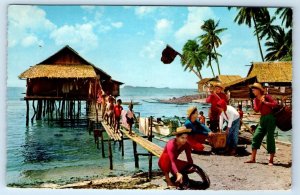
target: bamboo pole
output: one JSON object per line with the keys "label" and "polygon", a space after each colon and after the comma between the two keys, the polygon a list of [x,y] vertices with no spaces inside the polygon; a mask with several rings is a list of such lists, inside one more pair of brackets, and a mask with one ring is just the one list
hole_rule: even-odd
{"label": "bamboo pole", "polygon": [[101,147],[102,153],[102,157],[105,158],[104,144],[103,130],[102,132],[101,130]]}
{"label": "bamboo pole", "polygon": [[109,156],[110,166],[110,170],[113,170],[113,160],[112,156],[113,158],[112,153],[111,142],[109,138],[108,141],[108,148],[109,146],[108,150],[109,149],[108,153],[109,151]]}
{"label": "bamboo pole", "polygon": [[139,158],[137,154],[137,145],[135,141],[132,141],[133,145],[133,149],[135,164],[135,168],[139,168],[139,161],[138,163],[139,159]]}
{"label": "bamboo pole", "polygon": [[30,101],[26,100],[26,126],[29,126],[29,102]]}

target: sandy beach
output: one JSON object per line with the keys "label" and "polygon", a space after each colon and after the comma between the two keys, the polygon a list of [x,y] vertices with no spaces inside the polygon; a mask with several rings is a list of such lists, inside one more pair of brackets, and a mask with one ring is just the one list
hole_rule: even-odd
{"label": "sandy beach", "polygon": [[[291,146],[276,143],[277,152],[275,159],[274,166],[267,166],[268,156],[266,151],[263,147],[258,151],[257,158],[257,162],[254,164],[247,164],[243,162],[250,158],[251,146],[247,146],[246,150],[241,150],[238,156],[228,156],[211,153],[212,154],[192,154],[195,163],[207,172],[211,182],[209,190],[287,190],[291,189],[291,177],[292,155]],[[156,170],[153,174],[153,179],[149,182],[146,177],[148,173],[140,173],[133,176],[113,177],[103,179],[87,180],[65,185],[49,184],[43,184],[37,187],[41,188],[64,189],[68,188],[95,189],[154,189],[163,190],[167,187],[163,177],[160,171]],[[181,154],[180,158],[185,160],[185,154]],[[195,175],[191,175],[190,179],[196,179]],[[155,158],[154,163],[157,163],[157,158]],[[205,149],[209,150],[209,146]]]}

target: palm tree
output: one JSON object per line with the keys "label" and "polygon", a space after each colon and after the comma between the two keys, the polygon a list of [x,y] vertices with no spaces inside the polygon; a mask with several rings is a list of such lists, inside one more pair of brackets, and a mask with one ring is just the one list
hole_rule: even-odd
{"label": "palm tree", "polygon": [[262,39],[263,39],[265,36],[267,40],[274,37],[276,33],[276,29],[277,31],[280,27],[278,25],[274,25],[272,24],[276,18],[274,15],[271,19],[271,17],[268,10],[266,9],[264,13],[265,14],[259,15],[257,17],[257,28],[254,32],[259,34],[259,38]]}
{"label": "palm tree", "polygon": [[184,67],[184,69],[185,71],[189,69],[189,71],[193,71],[198,77],[201,81],[202,79],[201,70],[206,58],[206,56],[204,52],[202,52],[198,44],[195,40],[188,40],[185,44],[183,48],[183,53],[181,57],[181,62]]}
{"label": "palm tree", "polygon": [[263,15],[265,12],[266,8],[248,7],[237,7],[238,13],[234,20],[235,23],[236,21],[239,25],[244,24],[245,24],[251,28],[252,22],[253,19],[255,30],[260,52],[262,60],[263,62],[264,60],[264,59],[260,42],[260,40],[257,29],[257,18],[259,15]]}
{"label": "palm tree", "polygon": [[292,27],[292,18],[293,12],[291,8],[278,8],[275,13],[276,14],[278,14],[279,15],[280,13],[280,17],[278,18],[282,19],[282,25],[285,21],[285,27],[287,28]]}
{"label": "palm tree", "polygon": [[[221,28],[217,29],[217,28],[219,24],[219,20],[216,24],[215,21],[213,19],[209,19],[203,22],[205,23],[201,26],[201,29],[206,33],[198,37],[204,47],[206,47],[206,53],[208,50],[209,56],[208,54],[209,60],[208,60],[210,67],[211,65],[211,59],[214,58],[217,64],[218,72],[219,76],[221,74],[218,59],[218,55],[216,51],[216,47],[217,49],[222,43],[222,42],[218,35],[228,29],[226,28]],[[214,73],[212,67],[211,68],[214,76]]]}
{"label": "palm tree", "polygon": [[268,52],[265,57],[266,59],[267,60],[272,61],[277,60],[288,59],[292,57],[292,43],[291,38],[292,34],[292,30],[290,29],[288,33],[285,33],[284,29],[281,28],[277,30],[275,35],[273,41],[269,41],[265,44],[268,48],[267,47],[267,52]]}

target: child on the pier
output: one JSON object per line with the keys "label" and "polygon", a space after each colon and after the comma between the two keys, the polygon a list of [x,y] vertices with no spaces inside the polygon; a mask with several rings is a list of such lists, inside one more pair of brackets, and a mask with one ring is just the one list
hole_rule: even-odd
{"label": "child on the pier", "polygon": [[199,119],[200,123],[205,125],[205,117],[203,111],[201,111],[199,112],[200,116],[199,114]]}
{"label": "child on the pier", "polygon": [[[177,131],[171,134],[176,135],[176,138],[172,139],[168,141],[164,149],[164,150],[159,159],[158,164],[163,173],[164,173],[165,177],[168,187],[175,187],[175,186],[172,182],[169,176],[170,171],[172,175],[176,177],[176,179],[175,183],[179,184],[183,182],[183,176],[181,172],[187,165],[192,164],[193,164],[193,161],[191,155],[191,147],[188,143],[187,140],[188,134],[193,130],[189,129],[186,129],[186,127],[180,127],[175,130]],[[178,159],[178,156],[183,152],[181,151],[185,151],[187,159],[187,161],[183,161]]]}
{"label": "child on the pier", "polygon": [[113,101],[113,97],[110,95],[108,98],[108,103],[106,107],[106,117],[107,125],[108,123],[111,127],[112,126],[112,122],[114,107]]}
{"label": "child on the pier", "polygon": [[223,100],[219,100],[217,104],[217,107],[220,111],[221,112],[219,122],[219,128],[222,129],[224,120],[226,120],[228,124],[227,127],[226,132],[227,136],[226,143],[226,152],[227,152],[231,155],[235,155],[238,142],[238,137],[240,125],[240,116],[236,109],[233,107],[229,105]]}
{"label": "child on the pier", "polygon": [[134,123],[134,119],[136,119],[133,109],[133,103],[131,102],[128,107],[129,107],[129,109],[126,114],[126,117],[127,123],[129,126],[129,134],[132,135],[132,127]]}
{"label": "child on the pier", "polygon": [[121,105],[122,104],[122,100],[120,98],[119,100],[118,98],[117,103],[114,107],[114,116],[115,120],[114,129],[115,134],[117,132],[119,132],[120,125],[120,121],[121,115],[123,108]]}
{"label": "child on the pier", "polygon": [[203,124],[202,125],[198,119],[198,112],[196,107],[194,105],[193,107],[189,107],[187,111],[187,119],[185,122],[184,126],[189,129],[192,129],[191,133],[189,133],[188,140],[188,142],[193,150],[197,152],[200,152],[204,150],[204,148],[203,144],[205,143],[205,139],[214,135],[214,133],[207,127]]}
{"label": "child on the pier", "polygon": [[103,119],[105,119],[106,107],[107,102],[106,101],[106,94],[102,94],[101,107],[101,114]]}

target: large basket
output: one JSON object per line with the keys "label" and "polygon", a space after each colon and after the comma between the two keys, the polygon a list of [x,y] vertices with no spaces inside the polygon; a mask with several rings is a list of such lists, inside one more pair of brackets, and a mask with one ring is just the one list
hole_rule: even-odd
{"label": "large basket", "polygon": [[226,142],[227,134],[224,132],[218,132],[220,133],[215,133],[215,135],[210,138],[210,145],[214,148],[225,148],[226,144]]}

